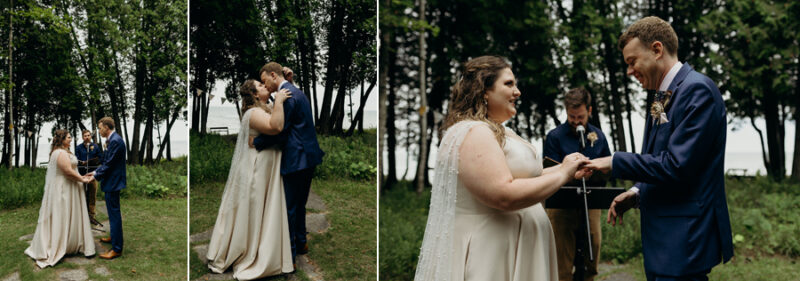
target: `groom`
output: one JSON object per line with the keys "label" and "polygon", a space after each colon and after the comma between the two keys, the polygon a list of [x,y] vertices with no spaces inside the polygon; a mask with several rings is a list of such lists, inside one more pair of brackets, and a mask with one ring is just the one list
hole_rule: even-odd
{"label": "groom", "polygon": [[723,169],[727,127],[725,106],[718,88],[708,77],[679,62],[677,57],[678,41],[676,33],[668,23],[657,17],[646,17],[632,24],[619,38],[619,46],[628,65],[627,74],[635,76],[646,90],[658,90],[647,118],[641,154],[618,152],[610,157],[594,159],[587,167],[610,173],[614,177],[637,181],[634,187],[615,198],[609,209],[607,222],[622,222],[623,212],[638,205],[640,210],[643,253],[645,272],[648,280],[708,280],[707,275],[720,261],[727,262],[733,257],[732,235],[724,187]]}
{"label": "groom", "polygon": [[262,82],[271,93],[285,88],[290,91],[292,96],[284,101],[283,105],[284,117],[284,125],[277,136],[260,135],[252,143],[259,152],[277,141],[283,144],[281,166],[287,209],[293,262],[297,254],[306,254],[308,250],[305,219],[306,211],[305,206],[308,198],[315,167],[321,163],[324,153],[320,148],[317,140],[313,117],[309,100],[305,94],[285,79],[283,67],[279,63],[271,62],[263,66],[259,72]]}
{"label": "groom", "polygon": [[98,256],[105,259],[112,259],[121,256],[123,247],[123,236],[119,197],[120,191],[126,187],[126,146],[121,136],[114,131],[115,127],[115,123],[113,119],[109,117],[103,117],[98,122],[98,127],[100,135],[108,140],[106,142],[107,146],[101,164],[94,172],[88,174],[93,182],[96,179],[102,181],[101,188],[105,195],[105,199],[108,213],[110,228],[110,237],[103,237],[99,241],[112,244],[112,249],[106,253]]}

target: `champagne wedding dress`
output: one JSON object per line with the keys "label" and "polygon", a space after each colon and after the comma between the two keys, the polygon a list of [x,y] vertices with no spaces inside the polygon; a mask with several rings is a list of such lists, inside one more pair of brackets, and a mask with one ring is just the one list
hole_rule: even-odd
{"label": "champagne wedding dress", "polygon": [[258,136],[257,130],[249,129],[249,118],[258,108],[247,110],[243,116],[229,173],[215,225],[212,234],[207,254],[208,266],[214,273],[223,273],[228,267],[233,266],[233,277],[239,280],[251,280],[294,271],[291,254],[286,207],[282,179],[280,174],[281,150],[272,148],[259,151],[248,146],[248,136]]}
{"label": "champagne wedding dress", "polygon": [[[430,210],[415,280],[521,280],[558,280],[557,259],[553,232],[548,218],[541,203],[515,211],[503,211],[486,206],[474,197],[458,178],[458,152],[461,142],[472,127],[486,123],[475,121],[462,121],[448,129],[441,144],[437,160]],[[506,128],[506,137],[503,149],[508,167],[515,179],[536,177],[542,174],[542,164],[532,145],[523,140],[512,131]]]}
{"label": "champagne wedding dress", "polygon": [[67,178],[64,173],[57,165],[58,156],[63,153],[69,154],[72,169],[77,172],[77,157],[62,149],[56,149],[50,156],[48,167],[46,173],[44,192],[36,228],[31,244],[24,252],[33,259],[40,268],[53,266],[61,260],[66,254],[81,253],[88,257],[95,255],[95,246],[89,220],[84,189],[82,183]]}

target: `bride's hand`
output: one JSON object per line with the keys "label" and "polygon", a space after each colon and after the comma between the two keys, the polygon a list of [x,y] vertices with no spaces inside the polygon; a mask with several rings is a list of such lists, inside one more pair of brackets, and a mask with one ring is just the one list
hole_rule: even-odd
{"label": "bride's hand", "polygon": [[255,137],[253,136],[249,136],[249,139],[248,144],[250,148],[254,148],[254,141]]}
{"label": "bride's hand", "polygon": [[576,180],[584,178],[588,178],[592,176],[594,171],[594,170],[584,167],[578,169],[575,174],[574,177]]}
{"label": "bride's hand", "polygon": [[278,104],[282,104],[284,101],[292,96],[290,92],[286,89],[282,89],[275,93],[275,103]]}
{"label": "bride's hand", "polygon": [[562,163],[562,167],[570,177],[577,176],[576,173],[578,169],[583,165],[589,163],[589,159],[581,154],[576,152],[568,155],[563,159]]}

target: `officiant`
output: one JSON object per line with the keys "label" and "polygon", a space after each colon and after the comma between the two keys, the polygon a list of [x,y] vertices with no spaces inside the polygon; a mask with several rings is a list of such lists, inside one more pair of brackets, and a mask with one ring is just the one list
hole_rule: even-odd
{"label": "officiant", "polygon": [[[578,151],[590,159],[608,156],[611,155],[605,135],[600,129],[587,123],[592,114],[591,97],[588,91],[583,88],[575,88],[568,91],[564,96],[564,104],[567,114],[567,121],[548,132],[544,142],[543,155],[557,162],[561,162],[565,156]],[[581,222],[584,218],[583,211],[578,209],[546,209],[552,225],[555,238],[557,252],[559,281],[573,280],[573,267],[576,257],[576,235],[581,229]],[[591,229],[593,262],[590,262],[589,255],[585,255],[584,264],[586,265],[585,280],[593,280],[597,273],[601,239],[600,209],[592,209],[588,211]],[[586,131],[585,140],[585,148],[581,147],[580,134],[576,131],[579,125],[584,127]],[[605,186],[605,179],[591,181],[587,180],[587,186]],[[581,186],[580,181],[567,184],[567,186]]]}
{"label": "officiant", "polygon": [[[83,144],[76,144],[75,151],[75,155],[78,160],[78,168],[80,175],[84,175],[95,170],[103,157],[103,151],[97,143],[92,142],[92,135],[91,131],[84,129],[82,133]],[[96,213],[95,208],[97,188],[97,181],[93,181],[84,185],[86,190],[85,194],[88,212],[91,224],[96,225],[101,225],[95,218]]]}

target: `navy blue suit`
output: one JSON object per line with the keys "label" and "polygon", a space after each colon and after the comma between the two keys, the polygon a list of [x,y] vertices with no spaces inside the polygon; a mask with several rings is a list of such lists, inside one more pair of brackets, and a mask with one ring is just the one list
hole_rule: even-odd
{"label": "navy blue suit", "polygon": [[112,248],[115,252],[122,253],[123,243],[123,236],[119,197],[120,191],[126,187],[126,147],[124,142],[120,135],[112,131],[107,140],[107,148],[100,166],[96,170],[94,175],[95,179],[101,181],[101,189],[105,194],[105,199],[108,213],[110,228],[110,234],[112,241]]}
{"label": "navy blue suit", "polygon": [[[88,150],[84,143],[75,145],[75,157],[80,161],[94,160],[96,157],[98,162],[103,159],[103,151],[97,143],[90,143]],[[87,173],[95,170],[95,168],[89,168],[88,170],[81,168],[86,165],[79,164],[79,171],[82,176]],[[89,166],[95,166],[98,165],[93,162],[95,161],[90,161]]]}
{"label": "navy blue suit", "polygon": [[708,77],[693,70],[688,64],[683,64],[668,89],[674,93],[666,109],[668,122],[658,125],[648,113],[641,154],[618,152],[613,155],[612,177],[635,180],[640,192],[639,197],[644,265],[649,280],[654,275],[678,277],[696,275],[704,276],[721,261],[726,262],[733,256],[732,236],[724,186],[724,161],[727,126],[725,106],[717,86]]}
{"label": "navy blue suit", "polygon": [[298,247],[305,245],[307,241],[306,236],[305,205],[307,201],[314,172],[314,168],[321,163],[324,153],[319,146],[314,125],[313,115],[308,97],[291,83],[283,83],[280,88],[291,91],[292,97],[284,101],[283,105],[285,122],[283,130],[277,136],[260,135],[252,142],[257,150],[263,150],[275,144],[282,145],[281,176],[282,174],[287,207],[288,219],[293,259],[297,254]]}

